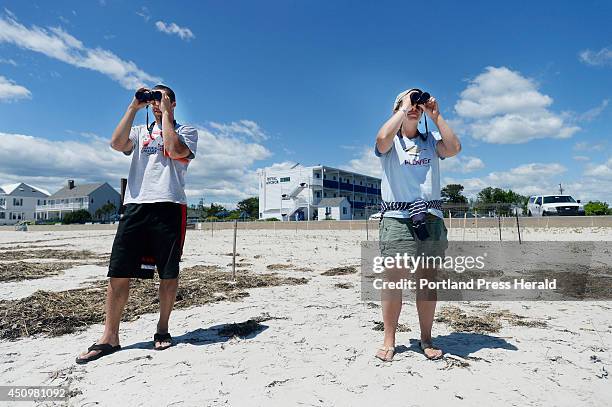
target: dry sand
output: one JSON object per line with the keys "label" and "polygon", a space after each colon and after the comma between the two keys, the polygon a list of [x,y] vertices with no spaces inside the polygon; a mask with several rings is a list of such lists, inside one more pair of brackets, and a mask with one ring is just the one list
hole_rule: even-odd
{"label": "dry sand", "polygon": [[[379,304],[360,301],[360,273],[323,273],[333,268],[359,265],[361,240],[365,238],[363,231],[240,231],[238,242],[239,260],[250,265],[242,268],[257,273],[276,273],[285,276],[309,278],[308,284],[248,289],[250,295],[237,301],[222,301],[173,312],[169,327],[178,345],[160,353],[151,349],[157,315],[151,313],[121,325],[122,351],[84,366],[75,365],[74,358],[98,338],[103,328],[97,324],[77,333],[56,337],[28,337],[13,341],[0,341],[0,385],[69,385],[72,396],[68,405],[135,406],[362,406],[375,405],[400,406],[425,405],[606,406],[612,399],[610,348],[612,344],[612,302],[507,302],[439,303],[440,322],[434,324],[434,342],[447,352],[445,360],[427,361],[417,348],[418,324],[414,303],[406,302],[400,321],[404,326],[397,336],[397,353],[392,363],[383,363],[372,357],[383,336],[377,327],[382,318]],[[1,248],[68,244],[61,250],[90,250],[102,256],[110,252],[113,231],[1,232]],[[61,291],[105,279],[106,271],[97,257],[88,265],[75,266],[58,275],[40,279],[0,283],[0,300],[25,298],[36,290]],[[203,231],[188,231],[183,266],[215,265],[227,270],[232,243],[231,231],[215,231],[214,237]],[[612,240],[612,229],[602,228],[523,230],[523,237],[528,240]],[[493,333],[457,332],[449,322],[458,311],[477,318],[501,311],[498,330]],[[243,338],[223,336],[228,325],[264,315],[262,328]],[[474,240],[476,230],[450,230],[451,240]],[[479,240],[496,239],[498,230],[477,230]],[[534,326],[516,325],[514,314]],[[62,259],[30,259],[26,261],[58,261]],[[503,237],[510,239],[513,231],[507,229]]]}

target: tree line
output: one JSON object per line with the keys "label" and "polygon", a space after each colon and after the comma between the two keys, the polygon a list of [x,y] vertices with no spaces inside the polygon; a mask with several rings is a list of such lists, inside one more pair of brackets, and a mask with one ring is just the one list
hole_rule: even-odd
{"label": "tree line", "polygon": [[[474,211],[482,214],[493,211],[497,214],[508,216],[514,214],[514,208],[521,208],[523,213],[527,213],[527,205],[529,197],[515,192],[510,189],[506,190],[501,188],[491,187],[487,187],[481,190],[477,195],[475,199],[469,200],[463,194],[464,186],[460,184],[447,184],[441,191],[441,196],[445,202],[446,211]],[[589,216],[606,215],[612,215],[612,210],[606,202],[596,201],[590,201],[584,205],[585,215]]]}

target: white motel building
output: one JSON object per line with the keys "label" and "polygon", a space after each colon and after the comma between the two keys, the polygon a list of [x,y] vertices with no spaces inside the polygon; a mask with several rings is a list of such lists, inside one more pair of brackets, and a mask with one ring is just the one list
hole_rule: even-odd
{"label": "white motel building", "polygon": [[276,170],[268,168],[259,171],[259,219],[275,218],[282,221],[295,220],[353,220],[364,219],[370,215],[379,211],[378,207],[381,199],[380,179],[362,174],[321,165],[306,167],[296,164],[293,168]]}

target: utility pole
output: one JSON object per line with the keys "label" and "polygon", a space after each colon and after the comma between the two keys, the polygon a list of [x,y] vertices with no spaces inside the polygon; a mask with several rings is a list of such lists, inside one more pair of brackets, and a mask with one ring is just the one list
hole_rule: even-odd
{"label": "utility pole", "polygon": [[559,187],[560,195],[563,195],[563,190],[562,185],[560,182]]}

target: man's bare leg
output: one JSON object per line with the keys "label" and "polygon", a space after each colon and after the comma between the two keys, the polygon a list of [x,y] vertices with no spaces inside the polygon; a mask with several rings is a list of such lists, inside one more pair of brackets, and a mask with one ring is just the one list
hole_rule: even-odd
{"label": "man's bare leg", "polygon": [[[109,344],[114,346],[119,345],[119,327],[122,313],[129,296],[129,292],[130,278],[120,278],[110,277],[108,285],[106,303],[105,307],[106,311],[105,325],[103,335],[95,342],[98,344]],[[95,350],[94,351],[82,353],[78,358],[87,359],[96,355],[102,351]]]}
{"label": "man's bare leg", "polygon": [[[160,304],[160,317],[157,326],[157,333],[168,333],[169,318],[175,302],[178,285],[178,278],[173,279],[164,279],[160,280],[159,294]],[[155,348],[171,346],[171,342],[155,342]]]}

